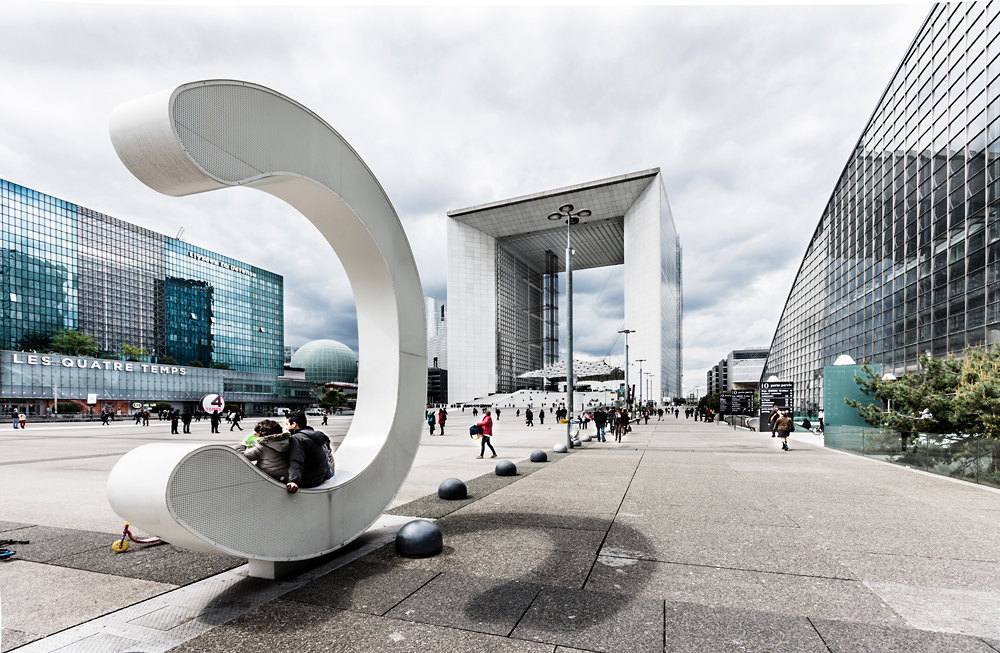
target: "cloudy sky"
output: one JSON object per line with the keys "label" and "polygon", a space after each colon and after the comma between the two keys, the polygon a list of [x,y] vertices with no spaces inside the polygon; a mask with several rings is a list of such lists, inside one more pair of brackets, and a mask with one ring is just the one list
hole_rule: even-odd
{"label": "cloudy sky", "polygon": [[[805,247],[852,146],[931,5],[587,8],[422,8],[129,6],[112,4],[6,3],[0,21],[0,177],[173,236],[182,228],[187,241],[285,275],[286,344],[296,345],[324,336],[357,346],[352,294],[339,263],[306,220],[271,196],[244,188],[179,199],[159,195],[142,185],[119,163],[108,137],[108,116],[118,103],[179,84],[205,78],[237,78],[264,84],[294,98],[322,116],[353,145],[381,181],[403,222],[418,261],[425,294],[446,301],[445,212],[453,209],[652,167],[660,167],[684,249],[684,387],[704,389],[705,370],[735,347],[768,345]],[[622,268],[587,271],[575,277],[577,351],[592,357],[621,354]]]}

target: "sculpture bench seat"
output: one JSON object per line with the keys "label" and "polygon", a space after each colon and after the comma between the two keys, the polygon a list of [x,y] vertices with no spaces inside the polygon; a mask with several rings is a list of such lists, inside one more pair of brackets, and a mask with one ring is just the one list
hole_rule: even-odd
{"label": "sculpture bench seat", "polygon": [[286,566],[323,555],[352,541],[373,523],[391,502],[411,468],[421,436],[420,415],[426,400],[426,332],[422,290],[413,254],[399,220],[380,183],[349,144],[316,114],[285,96],[258,85],[234,80],[210,80],[191,83],[125,103],[112,113],[111,136],[116,152],[130,172],[150,188],[174,197],[232,187],[254,188],[281,199],[302,213],[334,249],[349,279],[356,304],[359,358],[357,407],[350,428],[335,456],[337,474],[321,486],[292,494],[233,449],[218,444],[160,443],[144,445],[126,454],[114,467],[108,482],[108,499],[115,512],[138,528],[178,546],[204,552],[234,555],[250,559],[250,575],[273,578]]}

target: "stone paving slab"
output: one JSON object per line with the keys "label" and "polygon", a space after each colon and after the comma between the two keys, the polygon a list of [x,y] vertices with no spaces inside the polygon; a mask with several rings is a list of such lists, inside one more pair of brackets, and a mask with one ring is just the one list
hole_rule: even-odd
{"label": "stone paving slab", "polygon": [[449,574],[441,574],[409,596],[385,616],[393,618],[504,636],[509,636],[541,589],[541,585],[508,580],[479,578]]}
{"label": "stone paving slab", "polygon": [[338,653],[404,652],[467,653],[471,651],[486,653],[552,653],[554,646],[530,642],[463,630],[369,615],[348,611],[281,600],[276,600],[241,617],[174,649],[171,653],[275,653],[293,651],[304,653],[334,651]]}
{"label": "stone paving slab", "polygon": [[49,564],[102,573],[177,585],[185,585],[245,564],[244,559],[228,556],[197,553],[166,544],[144,545],[132,543],[127,551],[120,553],[113,552],[109,544],[105,546],[70,555],[49,559]]}
{"label": "stone paving slab", "polygon": [[646,652],[663,651],[663,603],[615,594],[604,594],[570,589],[544,588],[514,630],[512,637],[609,653],[631,651]]}
{"label": "stone paving slab", "polygon": [[336,573],[327,574],[287,594],[284,599],[336,608],[347,609],[377,615],[383,615],[434,578],[438,572],[372,563],[359,560],[339,569]]}
{"label": "stone paving slab", "polygon": [[703,653],[707,651],[727,651],[753,653],[829,653],[823,640],[806,617],[788,617],[781,614],[715,607],[668,601],[665,607],[665,653]]}
{"label": "stone paving slab", "polygon": [[982,640],[965,636],[911,629],[892,628],[868,624],[811,619],[813,625],[832,653],[996,653],[995,649]]}
{"label": "stone paving slab", "polygon": [[17,559],[37,562],[46,562],[69,555],[104,548],[112,554],[111,546],[115,538],[104,533],[43,526],[31,526],[9,531],[0,532],[0,539],[9,539],[28,540],[30,544],[10,546],[17,550]]}
{"label": "stone paving slab", "polygon": [[[166,592],[175,587],[171,585],[107,575],[21,560],[12,559],[0,564],[0,585],[4,597],[17,596],[38,597],[33,601],[12,601],[5,597],[3,607],[3,628],[19,631],[32,639],[51,634],[108,612]],[[79,596],[89,597],[86,601],[77,600]]]}
{"label": "stone paving slab", "polygon": [[852,569],[832,554],[819,547],[802,529],[765,525],[732,524],[709,522],[681,521],[664,522],[646,517],[618,516],[605,541],[604,554],[665,562],[713,566],[751,571],[764,571],[836,578],[857,579]]}
{"label": "stone paving slab", "polygon": [[659,598],[705,605],[752,609],[760,611],[903,626],[907,623],[877,595],[860,582],[786,574],[755,572],[695,565],[673,564],[613,558],[601,556],[584,589],[600,592],[623,592],[650,598]]}

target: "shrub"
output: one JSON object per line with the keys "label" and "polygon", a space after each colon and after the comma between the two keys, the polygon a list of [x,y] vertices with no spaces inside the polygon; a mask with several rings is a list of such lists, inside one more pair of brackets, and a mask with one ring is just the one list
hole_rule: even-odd
{"label": "shrub", "polygon": [[81,406],[75,402],[63,401],[56,404],[56,412],[60,414],[76,414],[81,412]]}

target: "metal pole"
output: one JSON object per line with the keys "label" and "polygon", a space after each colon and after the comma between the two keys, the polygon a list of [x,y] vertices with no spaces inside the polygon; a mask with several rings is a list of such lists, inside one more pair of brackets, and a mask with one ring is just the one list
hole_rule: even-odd
{"label": "metal pole", "polygon": [[619,331],[619,333],[625,333],[625,379],[626,383],[625,402],[626,411],[628,410],[630,386],[629,383],[629,374],[628,351],[628,337],[630,333],[635,332],[635,330],[624,329]]}
{"label": "metal pole", "polygon": [[571,234],[572,216],[567,216],[567,237],[566,260],[567,286],[567,369],[567,408],[568,412],[567,431],[567,447],[572,449],[573,395],[573,299],[572,256]]}
{"label": "metal pole", "polygon": [[635,359],[639,364],[640,369],[639,386],[639,406],[641,407],[642,403],[643,377],[642,367],[642,363],[648,359]]}

